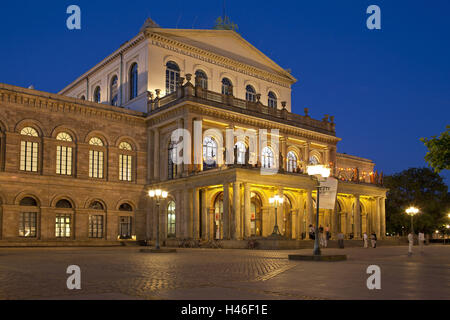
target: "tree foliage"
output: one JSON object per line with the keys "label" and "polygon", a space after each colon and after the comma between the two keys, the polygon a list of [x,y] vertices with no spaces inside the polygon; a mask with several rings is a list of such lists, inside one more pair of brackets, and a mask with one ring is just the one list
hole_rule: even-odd
{"label": "tree foliage", "polygon": [[447,125],[445,130],[438,139],[435,135],[429,139],[427,138],[422,138],[420,139],[425,145],[428,149],[425,159],[430,166],[438,173],[444,169],[449,170],[450,168],[450,125]]}
{"label": "tree foliage", "polygon": [[400,234],[410,231],[410,216],[404,212],[410,206],[418,207],[420,211],[414,218],[414,229],[417,234],[418,229],[430,233],[437,229],[445,223],[448,223],[447,213],[450,212],[450,195],[448,192],[448,188],[439,174],[428,168],[410,168],[394,175],[385,177],[384,184],[389,190],[387,194],[386,205],[386,228],[388,233],[396,233]]}

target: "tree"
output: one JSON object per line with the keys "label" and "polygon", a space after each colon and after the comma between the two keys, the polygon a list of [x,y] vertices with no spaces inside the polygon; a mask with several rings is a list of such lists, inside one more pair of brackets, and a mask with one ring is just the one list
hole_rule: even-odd
{"label": "tree", "polygon": [[427,233],[431,233],[448,220],[447,213],[450,212],[450,196],[447,185],[439,174],[428,168],[410,168],[394,175],[385,177],[384,186],[390,190],[387,192],[386,207],[386,231],[389,233],[397,233],[401,234],[410,230],[410,217],[404,211],[410,206],[418,207],[420,211],[414,218],[414,231],[422,230]]}
{"label": "tree", "polygon": [[429,139],[427,138],[422,138],[420,139],[425,145],[428,149],[425,159],[430,166],[438,173],[444,169],[449,170],[450,168],[450,125],[447,125],[445,130],[438,139],[435,135]]}

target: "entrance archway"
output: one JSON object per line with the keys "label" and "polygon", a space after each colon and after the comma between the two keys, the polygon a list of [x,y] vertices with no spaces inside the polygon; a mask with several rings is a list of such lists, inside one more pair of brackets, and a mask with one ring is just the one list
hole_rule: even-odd
{"label": "entrance archway", "polygon": [[221,191],[216,197],[214,203],[214,216],[213,223],[214,239],[218,240],[223,238],[223,194]]}
{"label": "entrance archway", "polygon": [[251,235],[254,236],[262,236],[262,202],[260,197],[257,193],[251,192]]}

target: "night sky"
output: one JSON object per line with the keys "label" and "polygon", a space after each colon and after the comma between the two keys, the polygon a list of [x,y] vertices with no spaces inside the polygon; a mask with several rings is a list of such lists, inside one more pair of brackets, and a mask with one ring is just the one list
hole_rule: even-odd
{"label": "night sky", "polygon": [[[303,108],[308,107],[312,117],[320,119],[326,114],[335,115],[337,136],[343,139],[338,145],[338,151],[372,159],[377,169],[389,174],[411,167],[425,166],[424,157],[426,149],[418,138],[440,134],[450,122],[450,0],[420,1],[342,0],[310,1],[249,1],[227,0],[226,12],[237,25],[242,36],[284,68],[290,68],[298,81],[293,87],[293,112],[303,114]],[[222,0],[122,1],[92,1],[2,1],[0,13],[0,82],[26,87],[32,84],[36,89],[55,93],[138,33],[148,15],[163,27],[207,29],[213,27],[215,19],[222,14]],[[71,31],[66,28],[66,8],[72,4],[80,5],[82,14],[81,30]],[[367,30],[366,25],[366,7],[376,3],[381,9],[381,30]],[[441,173],[449,183],[450,172]]]}

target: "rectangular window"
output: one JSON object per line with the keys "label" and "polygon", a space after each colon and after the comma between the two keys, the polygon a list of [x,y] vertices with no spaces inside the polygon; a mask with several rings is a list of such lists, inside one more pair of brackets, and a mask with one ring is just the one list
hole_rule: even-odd
{"label": "rectangular window", "polygon": [[103,236],[103,215],[89,215],[89,238],[102,238]]}
{"label": "rectangular window", "polygon": [[132,227],[131,220],[132,222],[132,217],[126,216],[122,216],[120,217],[119,232],[119,237],[122,239],[130,239],[132,235]]}
{"label": "rectangular window", "polygon": [[58,214],[56,215],[55,228],[55,236],[58,238],[66,238],[70,237],[71,233],[71,215],[69,214]]}
{"label": "rectangular window", "polygon": [[20,216],[19,232],[19,236],[24,237],[36,237],[37,229],[37,213],[35,212],[22,212]]}
{"label": "rectangular window", "polygon": [[56,163],[56,172],[57,174],[66,175],[71,175],[72,173],[72,149],[71,147],[63,146],[57,146]]}
{"label": "rectangular window", "polygon": [[103,178],[103,153],[102,151],[90,150],[89,155],[89,177],[96,178]]}
{"label": "rectangular window", "polygon": [[21,141],[20,164],[20,170],[24,171],[37,172],[38,156],[38,143],[36,142],[25,141]]}
{"label": "rectangular window", "polygon": [[130,155],[126,155],[120,154],[119,157],[119,180],[124,181],[132,181],[131,175],[132,167],[132,156]]}

